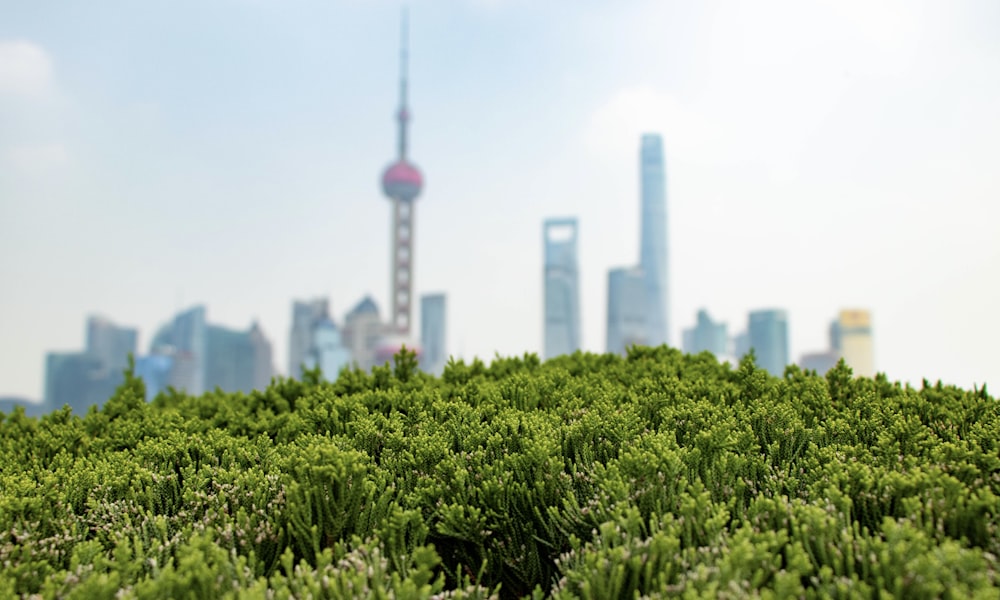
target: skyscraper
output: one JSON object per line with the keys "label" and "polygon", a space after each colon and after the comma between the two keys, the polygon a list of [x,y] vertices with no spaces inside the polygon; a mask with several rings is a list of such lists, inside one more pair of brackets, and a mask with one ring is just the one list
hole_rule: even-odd
{"label": "skyscraper", "polygon": [[446,296],[442,293],[426,294],[421,297],[421,360],[421,368],[426,372],[437,375],[442,373],[448,358],[446,347]]}
{"label": "skyscraper", "polygon": [[170,373],[168,379],[168,385],[192,395],[201,395],[205,390],[206,318],[206,307],[198,305],[176,315],[172,321],[159,329],[151,344],[150,354],[167,356],[171,357]]}
{"label": "skyscraper", "polygon": [[324,378],[329,381],[335,381],[343,368],[351,366],[351,352],[345,344],[340,331],[330,317],[323,317],[314,326],[311,337],[311,346],[307,354],[305,364],[308,368],[319,367]]}
{"label": "skyscraper", "polygon": [[381,321],[378,308],[371,296],[366,296],[345,316],[343,336],[344,342],[349,349],[354,362],[361,370],[368,370],[376,364],[376,352],[384,327]]}
{"label": "skyscraper", "polygon": [[108,369],[119,372],[125,369],[128,363],[128,356],[136,354],[138,333],[136,329],[117,326],[107,318],[96,316],[90,316],[87,321],[86,336],[86,351],[93,356],[97,357]]}
{"label": "skyscraper", "polygon": [[783,310],[756,310],[749,314],[748,334],[750,347],[754,350],[757,365],[769,371],[772,375],[781,376],[789,360],[787,313]]}
{"label": "skyscraper", "polygon": [[658,346],[669,342],[668,238],[666,200],[666,183],[662,140],[659,134],[644,134],[641,139],[640,164],[641,186],[641,219],[640,264],[643,274],[647,308],[646,323],[646,337],[648,345]]}
{"label": "skyscraper", "polygon": [[214,325],[207,325],[205,339],[204,379],[206,389],[218,388],[228,392],[241,391],[247,393],[253,390],[266,388],[273,373],[271,358],[271,346],[256,322],[248,331],[240,331]]}
{"label": "skyscraper", "polygon": [[98,357],[85,352],[53,352],[46,355],[44,403],[48,410],[59,409],[68,404],[76,415],[84,415],[92,405],[100,406],[112,396],[118,383],[109,376],[109,370]]}
{"label": "skyscraper", "polygon": [[700,309],[697,314],[696,326],[685,331],[683,351],[694,354],[707,351],[722,359],[728,357],[728,337],[726,324],[713,321],[705,309]]}
{"label": "skyscraper", "polygon": [[327,299],[317,299],[309,301],[293,301],[292,322],[289,341],[288,360],[288,377],[298,378],[300,374],[302,365],[306,363],[310,350],[314,344],[313,335],[317,324],[322,320],[329,317],[329,307]]}
{"label": "skyscraper", "polygon": [[68,404],[78,414],[86,413],[91,405],[101,405],[111,397],[116,389],[124,380],[123,372],[127,365],[129,355],[136,352],[137,331],[133,328],[120,327],[103,317],[92,316],[87,319],[86,330],[86,349],[82,352],[49,352],[46,357],[44,402],[48,409],[56,409]]}
{"label": "skyscraper", "polygon": [[870,313],[866,310],[852,309],[840,311],[837,330],[839,339],[839,350],[846,363],[850,366],[856,376],[873,377],[875,373]]}
{"label": "skyscraper", "polygon": [[544,355],[546,359],[576,351],[580,348],[580,319],[577,244],[578,231],[576,218],[547,219],[543,226],[544,264]]}
{"label": "skyscraper", "polygon": [[400,82],[400,105],[397,113],[398,131],[398,159],[385,170],[382,179],[383,191],[392,203],[393,211],[392,227],[390,316],[388,325],[389,333],[405,339],[409,337],[411,326],[411,310],[414,256],[413,247],[415,201],[423,186],[423,178],[416,166],[408,160],[408,126],[410,119],[407,94],[408,90],[408,30],[407,15],[404,11],[401,31]]}
{"label": "skyscraper", "polygon": [[606,352],[624,355],[628,347],[634,345],[648,345],[646,324],[645,280],[642,270],[634,266],[634,268],[617,268],[609,271],[608,276]]}

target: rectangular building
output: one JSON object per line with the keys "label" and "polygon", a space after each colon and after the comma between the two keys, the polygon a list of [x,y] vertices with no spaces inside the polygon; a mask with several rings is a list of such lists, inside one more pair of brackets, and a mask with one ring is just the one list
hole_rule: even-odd
{"label": "rectangular building", "polygon": [[645,279],[640,268],[617,268],[609,271],[608,278],[606,352],[624,355],[628,347],[634,345],[645,346],[649,343],[646,325],[646,310]]}
{"label": "rectangular building", "polygon": [[840,310],[837,325],[839,350],[846,363],[856,376],[874,377],[875,373],[871,324],[871,316],[869,311],[858,309]]}
{"label": "rectangular building", "polygon": [[785,368],[789,361],[788,322],[786,311],[770,309],[754,311],[749,314],[748,334],[750,347],[754,350],[756,358],[756,364],[776,376],[782,376]]}
{"label": "rectangular building", "polygon": [[543,226],[544,264],[544,345],[543,354],[545,359],[576,352],[581,346],[578,256],[577,250],[578,232],[577,220],[573,218],[546,219]]}
{"label": "rectangular building", "polygon": [[446,296],[442,293],[436,294],[426,294],[421,297],[421,318],[420,322],[421,332],[421,368],[426,372],[439,376],[443,371],[448,358],[446,347]]}

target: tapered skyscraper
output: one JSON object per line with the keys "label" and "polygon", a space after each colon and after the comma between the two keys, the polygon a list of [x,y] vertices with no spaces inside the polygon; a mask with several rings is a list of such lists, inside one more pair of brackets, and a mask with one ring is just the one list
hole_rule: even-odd
{"label": "tapered skyscraper", "polygon": [[391,270],[391,311],[388,325],[389,333],[408,338],[410,332],[414,257],[413,252],[414,214],[415,200],[421,191],[423,183],[422,175],[415,165],[408,161],[408,125],[410,118],[407,100],[408,82],[407,76],[408,58],[407,36],[408,30],[407,15],[404,11],[401,34],[400,106],[397,113],[398,129],[398,159],[386,169],[382,178],[383,191],[391,200],[393,208]]}
{"label": "tapered skyscraper", "polygon": [[651,346],[658,346],[669,342],[669,312],[668,251],[665,170],[661,136],[657,134],[643,134],[641,141],[640,163],[641,189],[641,218],[640,267],[643,273],[646,309],[646,343]]}

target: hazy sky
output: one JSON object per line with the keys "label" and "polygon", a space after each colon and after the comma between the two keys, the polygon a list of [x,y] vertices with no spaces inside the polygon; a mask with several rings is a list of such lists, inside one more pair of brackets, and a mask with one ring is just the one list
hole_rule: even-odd
{"label": "hazy sky", "polygon": [[[826,325],[842,306],[873,311],[876,368],[900,380],[1000,385],[1000,2],[834,0],[753,2],[420,0],[411,2],[411,154],[427,178],[416,212],[416,291],[447,291],[450,351],[467,358],[541,351],[542,220],[553,215],[579,217],[584,348],[603,351],[607,269],[638,262],[638,136],[647,130],[662,133],[667,156],[673,342],[703,306],[738,333],[752,308],[781,307],[789,312],[792,357],[826,347]],[[0,393],[42,397],[45,351],[82,349],[85,317],[94,312],[139,329],[144,353],[155,329],[183,307],[204,302],[211,322],[243,328],[257,318],[274,344],[276,367],[284,370],[292,300],[329,296],[337,319],[369,292],[385,312],[389,283],[389,207],[377,182],[394,152],[400,2],[345,0],[92,0],[81,2],[0,0]]]}

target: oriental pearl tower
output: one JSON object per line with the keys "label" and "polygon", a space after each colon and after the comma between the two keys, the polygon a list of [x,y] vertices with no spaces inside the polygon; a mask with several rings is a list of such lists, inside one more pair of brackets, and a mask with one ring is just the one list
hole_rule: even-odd
{"label": "oriental pearl tower", "polygon": [[397,113],[398,129],[398,159],[388,166],[382,175],[382,189],[391,202],[393,211],[392,226],[391,283],[392,298],[391,302],[392,308],[387,332],[391,336],[409,340],[411,325],[411,307],[414,257],[413,246],[415,200],[421,191],[423,183],[422,175],[415,165],[408,160],[408,127],[410,116],[407,103],[408,33],[407,14],[404,10],[402,19],[400,69],[400,105]]}

